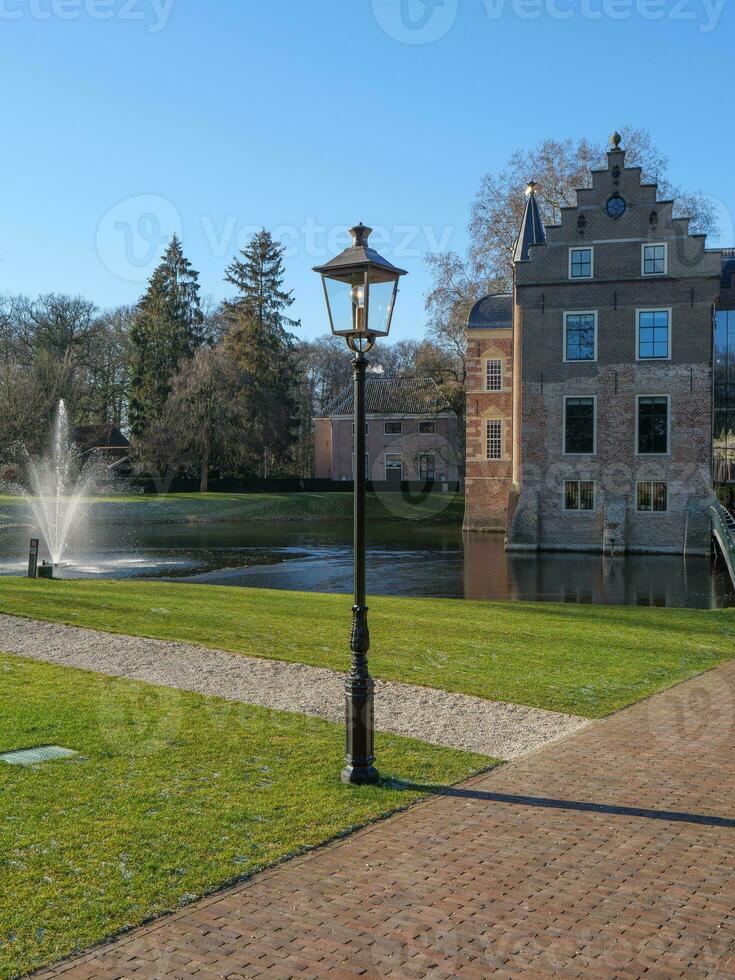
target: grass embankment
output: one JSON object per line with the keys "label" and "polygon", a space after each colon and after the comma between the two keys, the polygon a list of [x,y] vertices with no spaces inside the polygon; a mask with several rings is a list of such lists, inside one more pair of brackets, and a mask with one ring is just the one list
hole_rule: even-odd
{"label": "grass embankment", "polygon": [[0,654],[0,751],[53,743],[80,751],[80,757],[29,768],[0,764],[0,977],[12,977],[51,962],[153,916],[175,908],[210,890],[417,800],[422,790],[390,781],[449,784],[491,765],[486,758],[380,734],[376,742],[385,785],[357,790],[338,781],[343,755],[343,729],[322,721],[60,667],[43,665]]}
{"label": "grass embankment", "polygon": [[[97,497],[88,498],[89,518],[92,523],[116,524],[233,521],[302,521],[323,520],[346,521],[352,518],[353,498],[351,493],[317,493],[186,494]],[[435,491],[428,494],[405,495],[395,492],[368,493],[367,514],[370,521],[432,521],[440,523],[462,523],[464,509],[463,495]],[[26,510],[26,504],[19,498],[0,494],[0,526],[18,524]]]}
{"label": "grass embankment", "polygon": [[[374,597],[371,601],[371,671],[379,677],[597,718],[732,658],[735,622],[732,612],[626,607]],[[346,670],[350,599],[343,596],[155,582],[77,581],[46,582],[0,578],[0,612],[142,636],[178,640],[250,655]]]}

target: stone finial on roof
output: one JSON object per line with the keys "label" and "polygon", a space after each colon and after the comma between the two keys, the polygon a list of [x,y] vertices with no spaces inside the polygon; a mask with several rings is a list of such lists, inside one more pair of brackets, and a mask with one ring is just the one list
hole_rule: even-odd
{"label": "stone finial on roof", "polygon": [[622,141],[622,137],[616,130],[610,137],[612,149],[616,151],[620,151],[620,145]]}

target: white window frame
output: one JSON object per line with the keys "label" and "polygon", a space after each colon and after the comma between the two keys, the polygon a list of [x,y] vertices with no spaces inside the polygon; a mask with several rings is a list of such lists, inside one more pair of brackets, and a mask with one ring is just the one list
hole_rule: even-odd
{"label": "white window frame", "polygon": [[[646,363],[671,361],[672,353],[672,331],[673,309],[669,307],[658,306],[658,307],[637,308],[635,315],[636,319],[635,340],[635,360],[638,362],[646,362]],[[654,357],[640,357],[640,315],[646,313],[665,313],[668,315],[668,354],[666,358]]]}
{"label": "white window frame", "polygon": [[[485,451],[484,453],[486,461],[493,462],[504,460],[505,426],[503,419],[485,419]],[[499,455],[495,456],[490,456],[490,425],[499,425]]]}
{"label": "white window frame", "polygon": [[[635,513],[639,515],[646,515],[655,516],[664,515],[670,513],[670,488],[669,481],[665,480],[636,480],[635,485]],[[642,510],[638,508],[639,488],[642,484],[655,484],[660,482],[666,486],[666,506],[665,510]]]}
{"label": "white window frame", "polygon": [[[596,363],[598,359],[598,311],[594,310],[565,310],[563,313],[563,328],[562,332],[563,350],[563,362],[573,364],[589,364]],[[590,314],[594,319],[594,354],[593,358],[584,360],[567,358],[567,318],[570,316],[589,316]]]}
{"label": "white window frame", "polygon": [[[641,275],[646,278],[656,278],[668,275],[668,242],[644,242],[641,247]],[[654,247],[663,247],[664,251],[664,272],[648,273],[645,272],[645,249]]]}
{"label": "white window frame", "polygon": [[[672,407],[671,394],[657,393],[641,393],[636,395],[635,402],[635,455],[640,458],[663,458],[671,455],[672,427]],[[667,400],[667,448],[665,453],[639,453],[639,442],[640,400],[643,398],[655,398],[659,399],[664,398]],[[643,482],[667,482],[665,481],[640,481]]]}
{"label": "white window frame", "polygon": [[[596,455],[598,450],[597,438],[598,422],[598,415],[597,396],[592,394],[581,393],[563,396],[562,427],[561,437],[562,445],[562,455],[575,458],[587,457]],[[592,399],[593,403],[593,451],[589,453],[571,453],[566,451],[566,430],[567,400]]]}
{"label": "white window frame", "polygon": [[[578,479],[574,478],[568,479],[565,478],[562,482],[562,509],[564,513],[569,514],[587,515],[588,516],[595,514],[597,510],[597,490],[596,481],[589,479]],[[567,483],[574,483],[578,484],[585,483],[592,483],[593,505],[591,509],[571,508],[567,508],[566,503],[566,487]]]}
{"label": "white window frame", "polygon": [[[365,434],[368,435],[369,433],[369,422],[366,421],[365,426]],[[352,425],[352,434],[354,437],[355,431],[355,424],[353,420]]]}
{"label": "white window frame", "polygon": [[[436,435],[436,420],[432,419],[419,419],[418,424],[418,435]],[[429,432],[422,432],[421,427],[426,424],[429,424],[433,426],[433,429]]]}
{"label": "white window frame", "polygon": [[[389,419],[384,421],[384,430],[383,434],[389,436],[397,436],[403,434],[403,421],[398,419]],[[400,428],[398,432],[387,432],[387,425],[398,425]]]}
{"label": "white window frame", "polygon": [[388,480],[388,457],[392,457],[400,459],[401,469],[401,483],[403,480],[403,458],[402,453],[388,452],[384,452],[384,471],[386,483]]}
{"label": "white window frame", "polygon": [[[502,392],[504,389],[504,369],[505,371],[504,360],[502,357],[490,357],[485,359],[485,390],[489,392]],[[500,385],[496,388],[491,388],[489,385],[489,369],[491,364],[500,364],[500,371],[499,375]]]}
{"label": "white window frame", "polygon": [[[568,278],[572,281],[588,281],[594,278],[594,267],[595,263],[594,246],[590,245],[577,245],[569,248],[568,263]],[[591,271],[589,276],[572,276],[572,256],[575,251],[580,251],[587,250],[591,252]]]}

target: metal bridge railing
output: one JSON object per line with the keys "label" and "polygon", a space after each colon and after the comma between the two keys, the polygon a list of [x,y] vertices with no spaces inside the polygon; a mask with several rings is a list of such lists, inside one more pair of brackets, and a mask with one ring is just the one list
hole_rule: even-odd
{"label": "metal bridge railing", "polygon": [[718,503],[710,507],[710,513],[712,521],[713,534],[725,559],[732,582],[735,586],[735,519],[725,507]]}

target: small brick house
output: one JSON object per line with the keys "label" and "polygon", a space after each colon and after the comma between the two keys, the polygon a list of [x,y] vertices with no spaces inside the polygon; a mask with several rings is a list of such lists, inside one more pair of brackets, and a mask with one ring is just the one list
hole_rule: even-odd
{"label": "small brick house", "polygon": [[[457,418],[434,380],[417,378],[387,378],[369,375],[366,382],[366,425],[367,453],[365,463],[368,480],[394,482],[409,481],[453,483],[459,479],[458,460]],[[353,389],[350,385],[342,391],[325,410],[323,416],[315,419],[315,477],[348,482],[353,479]]]}
{"label": "small brick house", "polygon": [[707,553],[710,543],[708,507],[712,500],[713,313],[720,298],[723,252],[706,248],[704,235],[689,234],[688,219],[672,217],[673,201],[658,200],[656,185],[642,183],[640,167],[627,167],[617,134],[604,169],[592,173],[592,186],[578,190],[576,206],[562,209],[560,223],[544,228],[532,183],[514,257],[513,294],[487,297],[472,309],[466,330],[468,348],[466,530],[505,530],[508,550],[603,550],[674,553]]}

